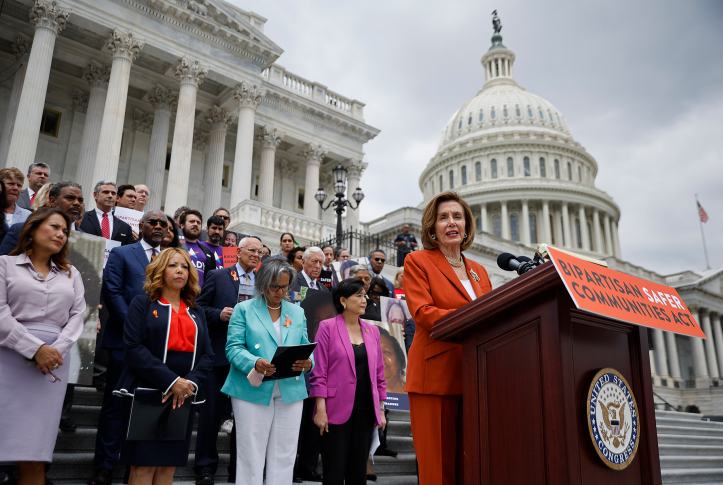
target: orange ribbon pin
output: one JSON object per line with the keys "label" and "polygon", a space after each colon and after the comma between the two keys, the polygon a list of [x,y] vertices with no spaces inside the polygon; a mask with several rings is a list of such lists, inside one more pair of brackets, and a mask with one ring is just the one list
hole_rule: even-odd
{"label": "orange ribbon pin", "polygon": [[288,328],[292,322],[289,318],[288,315],[285,315],[286,319],[283,325]]}
{"label": "orange ribbon pin", "polygon": [[239,281],[239,279],[236,272],[235,271],[231,271],[231,276],[233,277],[234,281]]}
{"label": "orange ribbon pin", "polygon": [[158,318],[157,310],[153,310],[153,314],[155,318]]}

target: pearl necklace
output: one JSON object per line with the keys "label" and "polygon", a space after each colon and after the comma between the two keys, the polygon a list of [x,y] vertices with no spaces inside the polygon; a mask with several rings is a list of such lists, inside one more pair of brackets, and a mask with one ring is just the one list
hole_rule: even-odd
{"label": "pearl necklace", "polygon": [[445,255],[444,255],[449,264],[454,267],[462,267],[464,264],[463,260],[462,260],[458,262],[454,261]]}
{"label": "pearl necklace", "polygon": [[267,308],[271,310],[277,310],[281,308],[281,305],[280,305],[277,307],[270,307],[267,303]]}

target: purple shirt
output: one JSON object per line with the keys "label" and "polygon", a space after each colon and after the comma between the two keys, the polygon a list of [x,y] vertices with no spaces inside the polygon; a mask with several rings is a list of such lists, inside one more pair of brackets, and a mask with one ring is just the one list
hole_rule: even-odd
{"label": "purple shirt", "polygon": [[52,344],[64,357],[79,338],[82,332],[86,307],[82,277],[77,268],[71,267],[71,278],[67,271],[61,271],[51,260],[51,271],[44,281],[36,277],[37,271],[24,253],[17,256],[0,256],[0,346],[14,350],[30,360],[44,342],[29,333],[24,323],[44,323],[62,328],[57,340]]}
{"label": "purple shirt", "polygon": [[185,243],[188,249],[188,254],[191,261],[198,273],[199,279],[199,286],[203,286],[206,257],[205,253],[203,251],[199,246],[198,241],[193,243],[186,241]]}
{"label": "purple shirt", "polygon": [[213,245],[206,241],[199,242],[207,248],[210,252],[214,254],[216,263],[216,268],[223,268],[223,245]]}

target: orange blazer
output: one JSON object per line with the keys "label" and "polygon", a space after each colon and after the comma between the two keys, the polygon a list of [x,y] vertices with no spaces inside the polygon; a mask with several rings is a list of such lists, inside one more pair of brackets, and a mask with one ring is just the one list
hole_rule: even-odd
{"label": "orange blazer", "polygon": [[[405,258],[404,269],[404,290],[409,309],[416,326],[413,342],[408,355],[407,377],[405,389],[408,392],[437,395],[462,395],[462,345],[434,340],[429,336],[434,322],[447,314],[472,301],[452,267],[439,249],[412,252]],[[479,297],[492,290],[487,272],[481,265],[465,257],[466,269],[476,296]],[[469,273],[470,268],[481,278],[478,283]]]}

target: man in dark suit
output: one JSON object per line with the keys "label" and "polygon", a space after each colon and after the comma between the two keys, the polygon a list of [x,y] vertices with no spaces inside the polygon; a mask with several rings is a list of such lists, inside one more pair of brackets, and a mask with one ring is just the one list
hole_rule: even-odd
{"label": "man in dark suit", "polygon": [[[229,321],[234,307],[239,301],[239,297],[250,297],[247,291],[240,291],[240,284],[252,287],[255,283],[256,270],[261,259],[262,243],[257,237],[246,237],[240,241],[237,253],[238,260],[235,266],[215,270],[208,273],[200,295],[197,302],[204,310],[214,356],[213,372],[209,374],[205,396],[206,402],[202,404],[198,425],[194,468],[197,485],[213,485],[219,459],[216,443],[224,408],[228,402],[228,397],[220,392],[230,370],[230,365],[225,353]],[[231,436],[231,462],[229,466],[229,481],[235,481],[236,445],[234,426]]]}
{"label": "man in dark suit", "polygon": [[100,181],[95,185],[93,196],[96,202],[96,208],[86,213],[81,224],[81,229],[87,233],[118,241],[123,245],[133,244],[134,240],[131,227],[126,223],[112,214],[113,207],[115,206],[117,189],[115,183],[111,181]]}
{"label": "man in dark suit", "polygon": [[50,175],[50,169],[48,165],[39,161],[38,163],[34,163],[29,166],[27,175],[28,183],[28,188],[22,190],[19,198],[17,202],[18,206],[24,209],[31,210],[31,206],[34,200],[35,194],[49,181]]}
{"label": "man in dark suit", "polygon": [[384,251],[378,248],[369,253],[369,267],[372,273],[371,277],[380,277],[386,284],[389,291],[389,297],[394,299],[394,287],[393,283],[382,275],[382,271],[385,265],[386,259],[386,255]]}
{"label": "man in dark suit", "polygon": [[321,272],[323,264],[325,260],[325,256],[320,247],[310,246],[304,252],[302,259],[303,270],[296,275],[292,284],[291,290],[298,293],[302,287],[306,287],[322,291],[331,291],[317,280]]}
{"label": "man in dark suit", "polygon": [[88,480],[88,485],[105,485],[110,484],[119,453],[121,434],[121,400],[111,395],[125,367],[123,333],[123,327],[129,306],[134,297],[145,293],[143,289],[146,265],[160,252],[160,244],[167,231],[168,221],[163,212],[156,210],[144,214],[139,225],[141,240],[136,243],[115,248],[111,251],[104,270],[101,295],[110,312],[110,316],[103,336],[102,347],[110,351],[110,357],[106,374],[106,387],[97,432],[94,463],[95,475]]}

